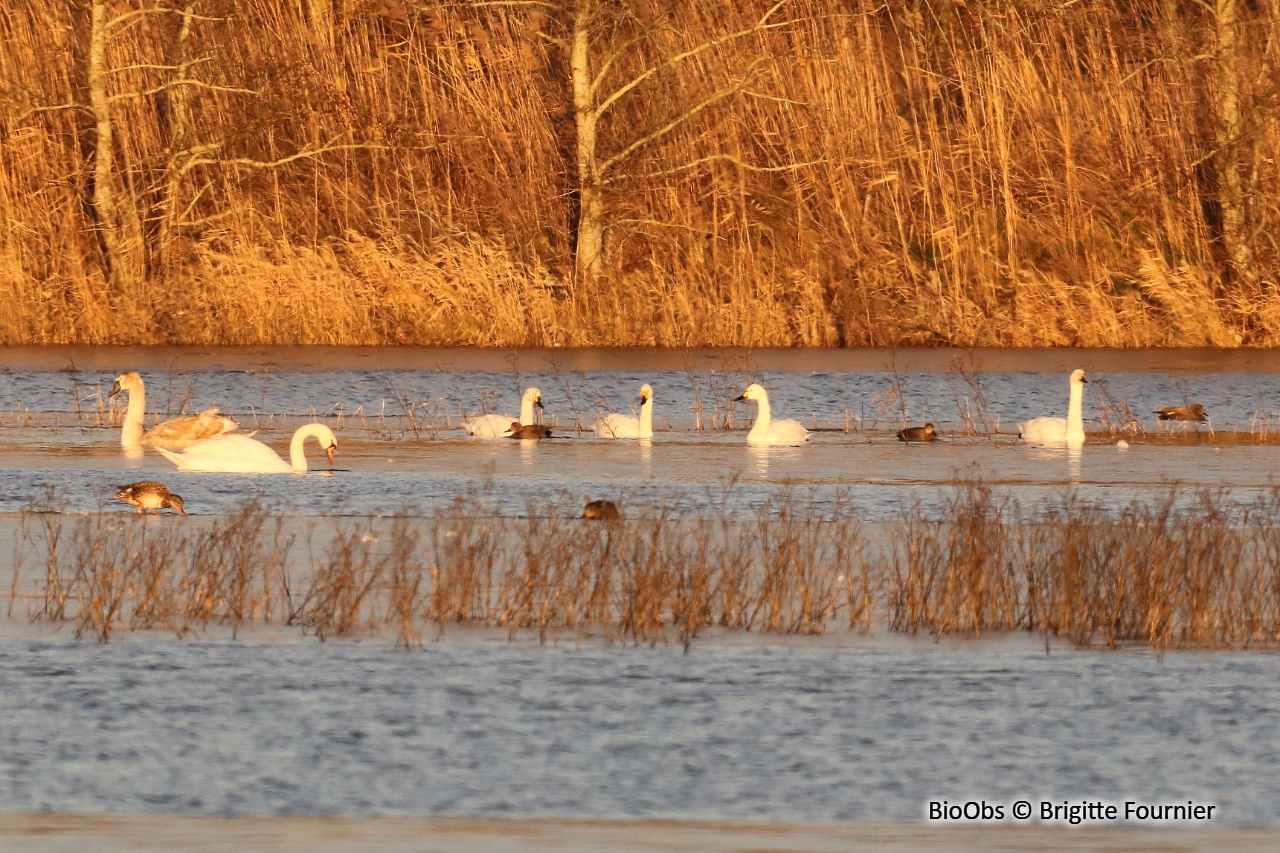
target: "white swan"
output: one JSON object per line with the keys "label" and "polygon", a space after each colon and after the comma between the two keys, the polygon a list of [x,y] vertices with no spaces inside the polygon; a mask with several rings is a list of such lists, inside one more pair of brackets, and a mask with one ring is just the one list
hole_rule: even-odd
{"label": "white swan", "polygon": [[[471,417],[465,420],[462,425],[465,430],[473,436],[489,438],[507,438],[513,419],[510,415],[489,414]],[[530,425],[534,423],[533,408],[544,409],[539,389],[532,387],[526,390],[522,398],[519,424]]]}
{"label": "white swan", "polygon": [[155,426],[144,434],[145,388],[142,378],[137,372],[129,371],[118,375],[115,379],[108,399],[122,392],[127,392],[129,400],[122,428],[121,443],[124,448],[137,451],[142,445],[171,448],[180,448],[239,429],[238,422],[217,415],[217,408],[210,408],[197,415],[170,419]]}
{"label": "white swan", "polygon": [[1021,424],[1019,436],[1025,440],[1049,444],[1065,444],[1079,446],[1085,442],[1082,414],[1083,386],[1086,382],[1084,371],[1076,368],[1070,376],[1070,394],[1067,418],[1053,417],[1038,417]]}
{"label": "white swan", "polygon": [[312,423],[301,427],[295,432],[290,445],[290,463],[286,463],[277,453],[264,443],[246,435],[228,434],[191,445],[183,452],[173,452],[160,447],[159,451],[182,471],[233,473],[305,473],[308,468],[303,446],[306,439],[314,436],[325,451],[331,465],[337,445],[336,439],[330,428],[322,424]]}
{"label": "white swan", "polygon": [[640,412],[639,417],[615,413],[610,413],[602,418],[598,418],[594,428],[596,436],[606,438],[651,438],[653,434],[652,422],[653,414],[652,387],[646,383],[640,387]]}
{"label": "white swan", "polygon": [[766,391],[758,384],[752,383],[735,401],[747,400],[757,402],[759,410],[754,424],[747,436],[747,443],[755,445],[799,445],[808,440],[808,431],[795,419],[772,420],[771,409]]}

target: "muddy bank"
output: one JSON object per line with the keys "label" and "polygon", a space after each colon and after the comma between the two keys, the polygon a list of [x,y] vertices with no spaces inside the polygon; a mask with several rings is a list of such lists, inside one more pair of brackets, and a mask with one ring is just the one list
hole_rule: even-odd
{"label": "muddy bank", "polygon": [[381,818],[377,819],[277,818],[204,819],[112,815],[0,814],[0,841],[10,853],[77,853],[88,848],[101,853],[159,851],[210,853],[214,851],[308,851],[322,853],[374,850],[431,853],[466,849],[475,853],[543,853],[609,850],[738,853],[768,851],[806,853],[843,853],[850,850],[933,853],[941,848],[953,851],[1023,851],[1033,849],[1065,851],[1130,851],[1136,849],[1175,851],[1270,851],[1280,844],[1280,831],[1209,827],[1148,829],[997,825],[982,827],[937,826],[911,823],[784,824],[772,823],[543,819]]}
{"label": "muddy bank", "polygon": [[427,370],[497,373],[520,371],[588,371],[642,369],[658,371],[706,370],[789,371],[950,371],[959,366],[984,372],[1060,372],[1078,368],[1108,372],[1216,373],[1221,372],[1280,373],[1280,350],[1197,348],[1163,349],[937,348],[655,348],[651,347],[533,348],[325,346],[286,347],[65,346],[67,345],[0,347],[0,369],[29,372],[151,370],[174,372],[236,370],[297,372]]}

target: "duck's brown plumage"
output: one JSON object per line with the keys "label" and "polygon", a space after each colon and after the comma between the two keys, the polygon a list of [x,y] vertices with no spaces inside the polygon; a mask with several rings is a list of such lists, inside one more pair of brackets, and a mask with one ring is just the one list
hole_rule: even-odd
{"label": "duck's brown plumage", "polygon": [[621,519],[621,512],[618,506],[614,501],[606,500],[596,500],[586,503],[582,518],[608,521]]}
{"label": "duck's brown plumage", "polygon": [[1199,421],[1204,422],[1207,418],[1202,404],[1196,403],[1188,406],[1168,406],[1155,410],[1155,413],[1160,420]]}
{"label": "duck's brown plumage", "polygon": [[113,498],[137,507],[137,513],[142,514],[146,509],[157,515],[160,509],[175,509],[181,514],[185,515],[182,498],[170,492],[168,488],[161,483],[153,481],[143,481],[121,487]]}
{"label": "duck's brown plumage", "polygon": [[513,421],[506,434],[513,439],[528,440],[536,440],[551,437],[551,427],[541,424],[522,424],[518,421]]}
{"label": "duck's brown plumage", "polygon": [[933,423],[927,423],[922,427],[910,427],[900,430],[897,434],[898,440],[902,442],[926,442],[936,440],[938,436]]}

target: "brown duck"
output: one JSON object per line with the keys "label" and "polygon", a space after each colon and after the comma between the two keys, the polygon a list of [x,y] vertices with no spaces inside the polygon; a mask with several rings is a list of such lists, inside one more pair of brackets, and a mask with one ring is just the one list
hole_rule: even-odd
{"label": "brown duck", "polygon": [[623,516],[616,502],[608,500],[592,500],[585,505],[582,518],[608,521],[619,520]]}
{"label": "brown duck", "polygon": [[1207,418],[1203,405],[1196,403],[1188,406],[1168,406],[1155,410],[1155,414],[1161,420],[1195,421],[1204,422]]}
{"label": "brown duck", "polygon": [[922,427],[909,427],[898,431],[897,436],[898,440],[902,442],[927,442],[934,441],[939,437],[932,423],[927,423]]}
{"label": "brown duck", "polygon": [[159,482],[151,481],[144,481],[121,487],[113,498],[137,507],[137,514],[143,514],[145,510],[150,510],[152,514],[158,515],[160,509],[175,509],[184,516],[183,498],[170,492],[168,488]]}
{"label": "brown duck", "polygon": [[551,437],[551,427],[541,424],[523,424],[518,421],[513,421],[505,434],[510,438],[522,440],[536,440]]}

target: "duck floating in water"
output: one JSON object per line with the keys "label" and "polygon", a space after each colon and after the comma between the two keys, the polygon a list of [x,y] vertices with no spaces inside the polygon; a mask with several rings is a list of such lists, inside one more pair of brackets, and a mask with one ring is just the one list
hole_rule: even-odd
{"label": "duck floating in water", "polygon": [[[510,414],[486,414],[467,418],[461,425],[470,435],[487,438],[499,438],[508,436],[508,428],[514,419]],[[534,408],[544,409],[539,388],[531,387],[524,392],[521,403],[520,416],[518,422],[522,425],[534,425]]]}
{"label": "duck floating in water", "polygon": [[544,438],[550,438],[552,434],[549,426],[541,424],[523,424],[518,421],[512,421],[505,434],[511,438],[521,440],[538,440]]}
{"label": "duck floating in water", "polygon": [[145,399],[145,386],[140,374],[132,370],[117,375],[107,399],[122,393],[128,393],[128,405],[121,432],[121,445],[128,450],[138,450],[142,445],[178,449],[239,429],[239,424],[232,419],[220,416],[216,407],[207,409],[197,415],[175,418],[162,422],[144,433]]}
{"label": "duck floating in water", "polygon": [[897,437],[900,442],[929,442],[937,440],[938,436],[933,423],[927,423],[921,427],[909,427],[898,431]]}
{"label": "duck floating in water", "polygon": [[1204,422],[1208,419],[1202,404],[1196,403],[1188,406],[1168,406],[1158,409],[1154,412],[1160,420],[1192,421]]}
{"label": "duck floating in water", "polygon": [[585,506],[582,518],[587,519],[611,521],[620,520],[622,516],[619,507],[615,501],[601,499],[588,502]]}
{"label": "duck floating in water", "polygon": [[150,510],[153,515],[158,515],[160,509],[176,509],[180,514],[185,515],[183,500],[179,495],[171,493],[167,487],[161,483],[153,481],[143,481],[121,487],[113,498],[137,507],[138,515],[144,514],[144,510]]}

